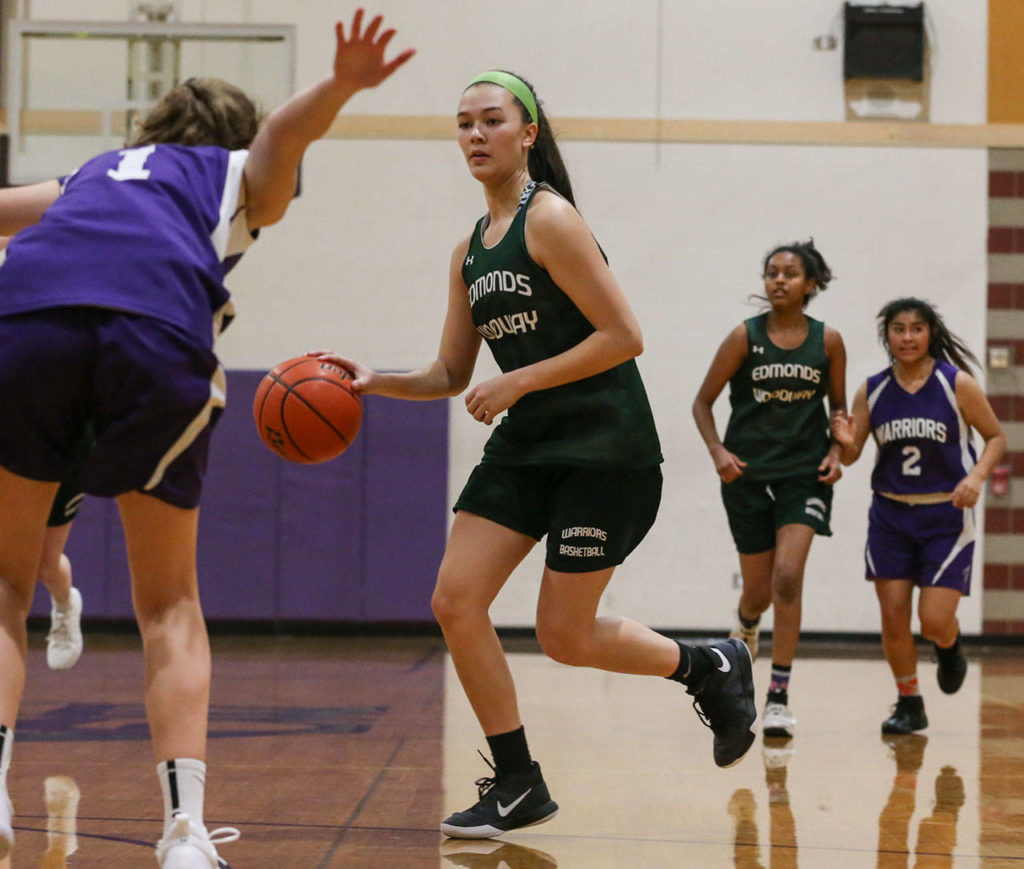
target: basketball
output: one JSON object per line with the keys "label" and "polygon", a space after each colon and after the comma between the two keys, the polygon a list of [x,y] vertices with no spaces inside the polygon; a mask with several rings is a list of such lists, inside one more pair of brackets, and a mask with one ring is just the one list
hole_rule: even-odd
{"label": "basketball", "polygon": [[349,447],[358,433],[362,419],[362,398],[351,389],[352,378],[348,371],[337,365],[312,357],[298,357],[283,362],[268,372],[261,381],[254,396],[253,412],[259,435],[268,448],[289,461],[309,464],[323,462],[337,457]]}

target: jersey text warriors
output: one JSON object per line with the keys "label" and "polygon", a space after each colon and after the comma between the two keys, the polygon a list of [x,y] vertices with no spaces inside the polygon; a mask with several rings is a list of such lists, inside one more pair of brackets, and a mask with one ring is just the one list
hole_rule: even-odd
{"label": "jersey text warriors", "polygon": [[879,448],[872,475],[872,489],[876,492],[903,495],[929,494],[951,492],[976,463],[976,456],[968,427],[960,414],[955,395],[956,366],[936,360],[931,376],[919,390],[911,394],[899,385],[891,369],[885,369],[867,379],[867,395],[871,432]]}

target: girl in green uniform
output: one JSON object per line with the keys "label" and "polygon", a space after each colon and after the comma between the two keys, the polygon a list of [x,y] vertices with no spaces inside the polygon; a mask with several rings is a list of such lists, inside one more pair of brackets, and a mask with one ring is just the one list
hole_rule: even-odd
{"label": "girl in green uniform", "polygon": [[433,399],[459,395],[470,383],[482,338],[486,341],[503,373],[474,386],[465,397],[466,410],[478,421],[491,426],[505,411],[455,506],[456,513],[432,602],[459,677],[492,751],[494,776],[478,781],[478,803],[445,819],[440,830],[453,837],[481,838],[549,820],[558,809],[527,746],[512,677],[487,610],[513,571],[537,542],[547,535],[547,554],[537,610],[536,634],[544,651],[558,662],[619,672],[669,677],[688,686],[714,733],[716,763],[726,767],[738,761],[752,744],[756,719],[749,652],[738,639],[701,647],[681,644],[624,617],[596,617],[598,604],[614,570],[640,542],[654,521],[661,494],[660,446],[648,402],[634,359],[643,350],[639,326],[595,239],[574,206],[571,186],[548,122],[530,85],[510,73],[491,71],[473,80],[463,93],[458,110],[458,142],[471,173],[483,186],[488,211],[451,255],[447,314],[436,360],[410,373],[382,373],[330,352],[318,354],[350,369],[361,392],[410,399]]}
{"label": "girl in green uniform", "polygon": [[[726,337],[716,354],[693,405],[694,418],[721,480],[721,489],[731,531],[740,559],[743,588],[738,608],[738,624],[730,636],[742,638],[756,657],[760,616],[771,604],[774,608],[772,676],[762,723],[765,737],[792,737],[797,722],[788,705],[788,682],[800,630],[803,573],[814,534],[828,535],[833,484],[842,476],[837,445],[831,444],[825,398],[832,415],[846,411],[845,384],[846,354],[840,333],[803,313],[809,301],[828,286],[832,273],[820,253],[810,241],[777,247],[764,259],[763,276],[769,310],[738,325]],[[727,383],[730,387],[731,414],[723,444],[716,429],[711,407]]]}

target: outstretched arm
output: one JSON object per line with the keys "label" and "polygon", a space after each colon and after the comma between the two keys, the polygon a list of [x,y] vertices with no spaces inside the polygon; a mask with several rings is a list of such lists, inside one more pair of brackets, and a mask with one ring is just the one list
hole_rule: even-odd
{"label": "outstretched arm", "polygon": [[60,196],[60,185],[58,181],[53,180],[30,185],[0,189],[0,236],[11,236],[28,226],[38,223],[45,211]]}
{"label": "outstretched arm", "polygon": [[437,358],[422,368],[408,372],[378,372],[350,358],[328,351],[318,351],[308,354],[340,364],[354,375],[353,387],[361,393],[413,400],[427,400],[453,396],[463,391],[471,379],[482,338],[473,325],[466,287],[461,274],[461,266],[468,249],[468,239],[457,245],[451,256],[448,306]]}
{"label": "outstretched arm", "polygon": [[283,216],[294,194],[299,165],[308,145],[325,134],[343,105],[358,91],[378,86],[415,53],[409,48],[388,62],[383,57],[395,32],[392,28],[380,32],[382,17],[377,15],[363,31],[363,9],[357,9],[347,36],[342,22],[335,24],[337,42],[332,74],[309,89],[294,96],[270,114],[253,141],[244,169],[247,219],[250,230],[275,223]]}

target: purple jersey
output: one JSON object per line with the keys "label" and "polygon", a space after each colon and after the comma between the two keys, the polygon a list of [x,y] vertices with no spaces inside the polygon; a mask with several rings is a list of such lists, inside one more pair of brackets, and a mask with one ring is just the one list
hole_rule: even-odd
{"label": "purple jersey", "polygon": [[888,368],[867,379],[867,395],[871,432],[879,448],[872,474],[872,488],[875,492],[902,495],[951,493],[976,462],[975,450],[970,442],[970,431],[959,410],[955,395],[956,367],[944,361],[936,361],[932,373],[924,385],[915,393],[909,393],[899,385],[892,370]]}
{"label": "purple jersey", "polygon": [[18,233],[7,248],[0,272],[0,317],[53,307],[83,306],[107,308],[152,317],[181,329],[204,347],[212,347],[213,339],[233,313],[223,277],[253,238],[246,229],[242,191],[242,171],[248,152],[209,147],[158,144],[110,152],[95,157],[62,181],[62,195],[50,206],[39,223]]}

